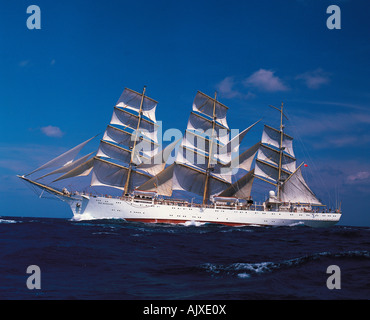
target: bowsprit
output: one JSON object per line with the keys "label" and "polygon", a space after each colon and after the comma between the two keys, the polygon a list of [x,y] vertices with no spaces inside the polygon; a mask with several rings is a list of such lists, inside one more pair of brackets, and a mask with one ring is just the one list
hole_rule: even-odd
{"label": "bowsprit", "polygon": [[191,305],[188,307],[187,314],[192,314],[193,316],[204,315],[219,315],[223,314],[226,315],[226,310],[225,312],[226,305],[194,305],[196,306]]}

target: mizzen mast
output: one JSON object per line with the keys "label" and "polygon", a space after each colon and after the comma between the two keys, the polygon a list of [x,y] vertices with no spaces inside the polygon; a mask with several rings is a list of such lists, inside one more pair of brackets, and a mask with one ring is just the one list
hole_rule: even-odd
{"label": "mizzen mast", "polygon": [[283,152],[285,148],[284,146],[283,148],[284,125],[283,124],[283,115],[288,121],[288,119],[283,112],[283,109],[284,105],[282,101],[280,108],[280,109],[270,105],[270,107],[274,108],[280,112],[280,132],[279,151],[279,162],[278,171],[277,192],[277,197],[279,201],[280,199],[281,180],[282,172],[282,164]]}

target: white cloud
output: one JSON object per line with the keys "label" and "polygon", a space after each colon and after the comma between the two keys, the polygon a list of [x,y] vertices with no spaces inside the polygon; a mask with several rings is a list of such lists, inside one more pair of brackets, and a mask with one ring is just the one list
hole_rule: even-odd
{"label": "white cloud", "polygon": [[360,171],[362,172],[358,172],[355,174],[348,176],[347,180],[349,181],[347,182],[353,183],[362,182],[360,181],[368,180],[370,177],[370,172],[366,171]]}
{"label": "white cloud", "polygon": [[330,82],[329,73],[328,73],[324,71],[320,68],[317,69],[313,71],[309,71],[296,76],[296,79],[301,80],[303,80],[308,88],[313,89],[317,89],[321,87],[321,86],[329,83]]}
{"label": "white cloud", "polygon": [[280,91],[286,91],[290,89],[283,83],[283,82],[279,77],[275,76],[275,72],[270,70],[262,69],[260,69],[247,78],[243,82],[245,86],[249,87],[251,86],[263,91],[273,92]]}
{"label": "white cloud", "polygon": [[25,67],[30,64],[28,63],[31,61],[27,60],[23,60],[19,62],[18,65],[20,67]]}
{"label": "white cloud", "polygon": [[234,77],[230,76],[229,76],[216,85],[216,87],[221,96],[225,98],[238,98],[247,99],[255,97],[254,93],[248,92],[249,93],[244,93],[239,90],[235,89],[235,88],[238,84],[237,82],[236,84]]}
{"label": "white cloud", "polygon": [[48,125],[50,126],[42,127],[41,130],[46,136],[53,137],[62,137],[64,134],[59,127]]}

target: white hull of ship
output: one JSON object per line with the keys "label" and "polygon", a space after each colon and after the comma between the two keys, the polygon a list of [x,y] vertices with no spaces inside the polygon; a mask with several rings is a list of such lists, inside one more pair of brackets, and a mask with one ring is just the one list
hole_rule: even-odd
{"label": "white hull of ship", "polygon": [[102,219],[123,219],[127,221],[132,221],[148,223],[169,223],[173,224],[202,223],[211,223],[222,224],[232,226],[241,226],[245,225],[256,226],[279,226],[306,225],[312,227],[328,227],[334,225],[339,221],[341,214],[337,213],[294,212],[286,211],[267,211],[253,210],[253,206],[248,210],[238,210],[232,207],[228,208],[200,207],[195,206],[157,203],[149,201],[124,200],[116,198],[95,197],[83,196],[76,198],[72,198],[66,197],[62,199],[69,203],[73,213],[73,220]]}

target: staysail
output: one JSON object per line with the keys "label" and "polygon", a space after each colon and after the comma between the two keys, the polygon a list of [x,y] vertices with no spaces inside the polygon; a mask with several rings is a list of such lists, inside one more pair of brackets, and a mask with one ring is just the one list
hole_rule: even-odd
{"label": "staysail", "polygon": [[316,196],[309,187],[304,179],[301,170],[302,164],[282,185],[281,190],[280,196],[282,202],[301,203],[308,203],[312,205],[322,205],[322,203],[318,200]]}
{"label": "staysail", "polygon": [[96,136],[93,137],[79,144],[78,145],[62,154],[51,160],[46,163],[38,168],[27,174],[24,176],[28,176],[37,172],[44,169],[55,167],[60,167],[65,166],[73,162],[74,159],[85,145],[96,137]]}

